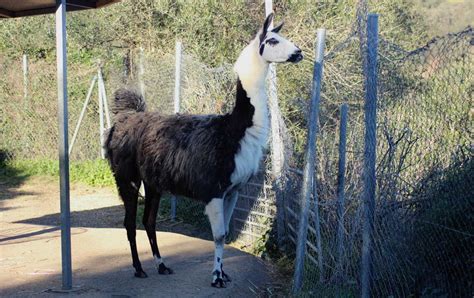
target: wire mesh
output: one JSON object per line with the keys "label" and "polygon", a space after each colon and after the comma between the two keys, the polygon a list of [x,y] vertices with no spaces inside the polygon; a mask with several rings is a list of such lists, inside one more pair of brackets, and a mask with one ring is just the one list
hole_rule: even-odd
{"label": "wire mesh", "polygon": [[[472,243],[474,235],[471,223],[474,203],[472,183],[472,133],[473,31],[470,27],[460,32],[434,39],[419,49],[407,51],[381,37],[379,50],[377,135],[376,194],[372,254],[371,295],[396,297],[445,295],[456,297],[469,297],[473,294],[472,273]],[[355,38],[350,45],[345,39],[339,50],[326,55],[319,128],[317,177],[318,209],[312,201],[310,222],[308,227],[307,250],[302,294],[318,296],[358,296],[361,291],[361,254],[363,223],[362,210],[363,122],[363,69],[360,54],[364,49]],[[347,142],[347,159],[346,172],[343,250],[342,265],[337,258],[337,182],[338,110],[341,102],[347,102],[350,106]],[[287,214],[286,230],[289,241],[295,244],[297,237],[300,174],[293,169],[286,173],[293,183],[284,196]],[[317,233],[317,220],[321,228],[321,237]],[[288,254],[295,253],[291,245]],[[349,60],[353,65],[342,65]],[[318,240],[322,249],[319,254]]]}
{"label": "wire mesh", "polygon": [[[474,184],[473,177],[473,87],[474,33],[471,27],[460,32],[434,39],[420,48],[410,51],[381,36],[379,47],[379,90],[377,136],[377,184],[373,254],[372,296],[440,296],[469,297],[473,295]],[[363,116],[364,74],[362,70],[361,47],[357,34],[353,32],[325,57],[317,152],[317,169],[318,215],[313,201],[311,206],[307,241],[303,293],[316,296],[358,296],[360,290],[362,215]],[[57,134],[56,68],[43,60],[30,60],[27,95],[23,94],[22,61],[11,63],[0,56],[0,122],[0,149],[12,159],[57,159]],[[144,52],[144,72],[139,79],[137,72],[138,54],[133,53],[121,63],[107,62],[103,66],[105,84],[110,107],[113,91],[124,85],[138,86],[138,80],[143,80],[148,109],[168,114],[173,113],[175,54],[171,45],[168,52]],[[235,78],[230,63],[213,69],[198,60],[184,48],[182,59],[181,108],[184,113],[224,113],[230,111],[234,102]],[[300,207],[301,171],[302,158],[294,149],[304,143],[305,138],[298,134],[308,110],[306,89],[302,88],[283,108],[284,124],[290,128],[282,131],[288,164],[284,169],[283,211],[286,235],[285,249],[289,257],[294,257]],[[272,179],[262,167],[262,176],[245,190],[238,206],[236,227],[245,246],[267,241],[266,233],[271,228],[276,209],[272,189]],[[337,178],[339,107],[342,103],[349,104],[343,246],[343,258],[337,259]],[[97,90],[96,86],[70,160],[96,160],[100,155]],[[92,78],[97,72],[97,67],[71,64],[69,68],[69,127],[75,126]],[[203,205],[187,199],[179,199],[177,213],[178,220],[191,223],[210,238],[207,220],[203,214]],[[169,202],[165,199],[161,207],[162,216],[167,216]],[[315,232],[318,219],[321,230],[320,236]],[[286,84],[283,77],[278,83]]]}

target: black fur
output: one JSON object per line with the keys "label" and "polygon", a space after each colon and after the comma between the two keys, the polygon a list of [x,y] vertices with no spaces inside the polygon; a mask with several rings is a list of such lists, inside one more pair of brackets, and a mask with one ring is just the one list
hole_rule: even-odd
{"label": "black fur", "polygon": [[[147,185],[155,187],[157,192],[169,191],[173,194],[187,196],[207,203],[213,198],[222,196],[231,184],[230,177],[235,168],[234,158],[240,147],[239,141],[244,137],[246,129],[251,126],[254,111],[246,92],[238,79],[237,86],[236,104],[231,114],[221,115],[162,115],[158,113],[143,112],[144,108],[143,98],[132,91],[121,89],[115,95],[116,100],[114,110],[118,112],[113,126],[108,134],[105,146],[110,164],[119,188],[122,184],[133,183],[138,186],[141,180]],[[136,108],[136,112],[132,114],[132,108]]]}
{"label": "black fur", "polygon": [[[207,203],[214,198],[222,198],[227,189],[232,191],[230,178],[235,168],[235,156],[240,148],[240,140],[244,137],[246,129],[252,126],[252,120],[255,110],[239,79],[237,83],[236,103],[232,113],[221,115],[162,115],[156,112],[145,112],[145,104],[143,98],[134,91],[121,89],[116,92],[114,108],[115,120],[113,127],[108,131],[105,144],[108,159],[115,178],[119,193],[125,205],[125,215],[124,224],[126,228],[136,277],[144,278],[148,276],[142,269],[136,246],[136,222],[138,187],[143,180],[145,188],[145,206],[143,221],[153,254],[157,258],[161,258],[156,239],[156,217],[162,192],[167,191],[177,195],[183,195]],[[172,274],[173,270],[161,263],[158,268],[159,274]],[[220,277],[220,287],[224,283]]]}
{"label": "black fur", "polygon": [[265,20],[262,30],[260,33],[259,38],[261,44],[265,38],[266,35],[269,27],[273,19],[273,13],[270,13]]}
{"label": "black fur", "polygon": [[113,114],[126,113],[144,112],[146,108],[145,102],[142,96],[138,93],[134,91],[122,88],[116,91],[114,95],[115,99],[112,109]]}
{"label": "black fur", "polygon": [[262,43],[260,46],[259,50],[259,54],[262,55],[263,55],[264,50],[265,46],[265,43]]}
{"label": "black fur", "polygon": [[271,32],[278,33],[279,33],[279,32],[282,28],[284,24],[283,21],[281,24],[276,27],[274,27],[271,31]]}

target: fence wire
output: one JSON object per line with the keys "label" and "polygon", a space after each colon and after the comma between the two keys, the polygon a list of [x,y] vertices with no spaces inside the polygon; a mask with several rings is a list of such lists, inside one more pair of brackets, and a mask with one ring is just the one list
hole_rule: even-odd
{"label": "fence wire", "polygon": [[[469,27],[460,32],[434,39],[419,49],[407,51],[382,37],[379,48],[377,136],[377,183],[372,254],[373,262],[371,292],[374,297],[436,296],[469,297],[473,295],[473,250],[474,230],[472,224],[474,207],[472,117],[474,41],[473,29]],[[330,296],[359,296],[361,289],[361,254],[363,219],[362,214],[363,118],[363,80],[362,61],[350,67],[340,67],[350,57],[360,57],[358,40],[354,39],[350,45],[346,39],[338,52],[333,52],[326,56],[321,107],[320,134],[318,141],[317,189],[320,206],[316,209],[313,202],[308,232],[303,294],[321,297]],[[338,111],[341,101],[350,104],[348,131],[344,218],[343,259],[337,259],[337,169]],[[289,242],[296,243],[299,212],[299,195],[301,175],[289,170],[286,175],[293,181],[285,196],[287,234]],[[321,237],[316,234],[317,220],[321,228]],[[321,244],[322,254],[318,254],[318,240]]]}
{"label": "fence wire", "polygon": [[[474,192],[473,131],[474,33],[471,27],[460,32],[434,39],[418,49],[408,51],[381,36],[379,48],[379,88],[377,134],[377,184],[373,257],[372,296],[438,296],[469,297],[473,295]],[[361,48],[355,32],[325,57],[317,153],[317,169],[316,190],[319,198],[318,215],[313,200],[310,212],[303,289],[303,295],[322,296],[358,296],[360,292],[362,218],[363,114],[364,93]],[[22,61],[12,64],[0,57],[0,69],[4,75],[0,79],[0,148],[8,157],[18,159],[57,159],[57,134],[56,68],[43,60],[29,62],[27,97],[23,95]],[[143,52],[144,73],[138,76],[139,53],[133,53],[121,63],[104,62],[103,69],[109,107],[113,91],[124,85],[139,86],[142,80],[149,109],[168,114],[173,113],[175,54],[170,46],[170,52]],[[226,113],[234,104],[235,78],[230,64],[215,68],[208,67],[183,48],[181,84],[181,111],[192,113]],[[234,218],[235,237],[246,246],[258,247],[260,253],[269,240],[268,231],[273,228],[276,209],[272,178],[268,173],[270,157],[261,172],[243,191]],[[306,102],[307,94],[300,94],[289,100],[294,114],[284,116],[288,131],[282,130],[288,165],[284,167],[283,188],[285,235],[284,249],[291,260],[294,255],[300,207],[301,171],[302,156],[292,150],[305,140],[296,136],[296,123],[305,122],[304,113],[309,110]],[[337,179],[339,108],[342,103],[349,103],[346,174],[342,259],[337,258]],[[96,160],[100,155],[97,90],[96,86],[71,157],[71,161]],[[95,65],[88,68],[69,65],[69,127],[75,126],[92,78],[97,72]],[[210,237],[207,221],[202,213],[204,205],[182,198],[178,203],[177,220],[191,223]],[[162,216],[168,216],[170,201],[164,200],[161,209]],[[322,229],[320,237],[316,232],[317,221]]]}

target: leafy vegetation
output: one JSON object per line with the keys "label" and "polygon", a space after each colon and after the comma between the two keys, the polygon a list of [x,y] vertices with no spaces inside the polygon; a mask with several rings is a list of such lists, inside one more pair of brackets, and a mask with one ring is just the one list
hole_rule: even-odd
{"label": "leafy vegetation", "polygon": [[[467,271],[465,243],[471,238],[454,237],[439,225],[454,230],[472,232],[465,224],[472,222],[472,197],[472,162],[452,162],[458,148],[472,147],[472,62],[469,41],[452,35],[444,41],[440,38],[420,49],[439,28],[462,29],[466,23],[456,12],[472,7],[472,2],[458,0],[463,6],[452,11],[450,18],[428,16],[436,10],[448,12],[452,1],[434,0],[369,0],[369,11],[380,13],[380,101],[378,134],[377,189],[377,232],[375,246],[384,253],[374,256],[375,285],[381,295],[407,296],[414,293],[430,295],[439,290],[433,285],[448,275],[449,286],[470,288],[461,275]],[[221,112],[233,105],[233,78],[217,80],[224,72],[215,72],[220,68],[230,69],[240,50],[254,35],[263,18],[264,6],[262,1],[216,1],[128,0],[101,10],[68,14],[70,126],[76,123],[91,77],[95,74],[97,59],[101,60],[109,90],[136,80],[137,66],[142,48],[149,62],[152,75],[158,78],[145,86],[165,105],[169,94],[162,90],[173,73],[162,71],[165,66],[172,70],[175,39],[182,40],[187,55],[185,76],[190,89],[182,94],[188,97],[199,94],[196,104],[184,105],[187,112]],[[308,101],[311,87],[316,28],[323,27],[328,30],[326,45],[328,57],[325,61],[318,140],[318,188],[324,232],[325,275],[332,275],[336,269],[332,243],[336,220],[332,203],[336,192],[337,145],[340,103],[346,102],[350,105],[348,138],[347,191],[348,196],[346,215],[348,243],[345,284],[320,283],[320,273],[307,261],[305,293],[329,296],[356,296],[360,254],[360,210],[362,158],[364,129],[363,124],[364,83],[361,52],[355,32],[357,0],[332,1],[275,0],[276,23],[286,21],[282,32],[302,48],[307,58],[295,66],[278,65],[278,97],[289,135],[285,141],[295,153],[292,166],[301,168],[306,140]],[[54,24],[52,15],[0,22],[0,71],[5,74],[0,79],[0,149],[13,153],[0,166],[0,176],[58,175],[56,156],[56,128]],[[113,185],[113,178],[105,160],[87,160],[98,156],[97,103],[92,101],[79,137],[94,139],[94,145],[84,142],[76,142],[71,165],[71,180],[99,186]],[[202,216],[202,207],[189,201],[179,201],[178,217],[201,226],[208,226]],[[23,100],[20,57],[25,52],[30,58],[30,99]],[[269,230],[256,244],[253,252],[264,255],[278,252]],[[293,269],[292,256],[275,255],[287,275]],[[434,272],[438,275],[420,282],[422,289],[408,281]],[[169,198],[164,198],[161,210],[169,210]],[[411,216],[418,221],[405,221]],[[419,222],[436,223],[423,225]]]}

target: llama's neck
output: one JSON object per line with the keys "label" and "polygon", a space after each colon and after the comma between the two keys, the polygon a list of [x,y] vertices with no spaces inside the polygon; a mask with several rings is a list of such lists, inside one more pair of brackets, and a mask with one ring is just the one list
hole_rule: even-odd
{"label": "llama's neck", "polygon": [[[245,90],[246,95],[250,99],[250,103],[254,108],[252,120],[252,126],[265,138],[264,142],[266,142],[267,133],[269,128],[269,115],[265,81],[267,76],[269,65],[258,53],[258,40],[254,39],[241,53],[234,66],[234,71],[236,72],[241,83],[241,87]],[[234,110],[238,108],[239,104],[239,98],[237,98],[236,106]]]}

